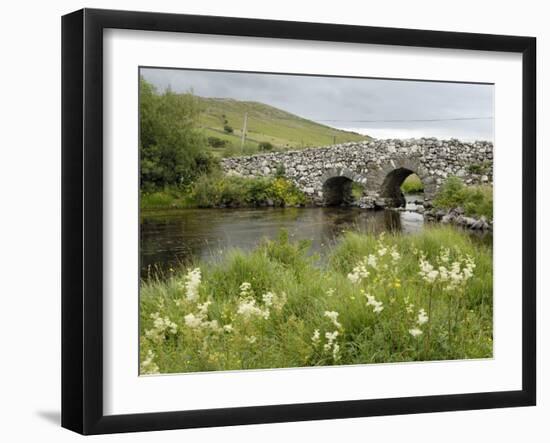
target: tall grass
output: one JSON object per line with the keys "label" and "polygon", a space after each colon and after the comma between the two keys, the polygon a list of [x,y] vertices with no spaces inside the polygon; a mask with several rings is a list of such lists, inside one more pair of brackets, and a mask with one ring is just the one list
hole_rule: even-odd
{"label": "tall grass", "polygon": [[307,253],[307,242],[291,242],[283,231],[277,241],[266,240],[251,252],[233,250],[219,263],[198,263],[193,267],[178,269],[168,278],[142,281],[140,298],[141,333],[140,348],[142,374],[352,364],[492,357],[492,251],[487,247],[474,242],[466,235],[447,227],[435,227],[413,236],[370,236],[348,232],[341,242],[331,250],[326,265],[320,266]]}

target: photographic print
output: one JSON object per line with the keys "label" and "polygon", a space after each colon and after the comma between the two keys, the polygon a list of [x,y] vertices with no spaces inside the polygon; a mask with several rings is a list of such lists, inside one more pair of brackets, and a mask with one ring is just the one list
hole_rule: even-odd
{"label": "photographic print", "polygon": [[494,84],[198,70],[143,67],[139,68],[140,230],[140,375],[455,360],[484,359],[493,357],[493,188]]}

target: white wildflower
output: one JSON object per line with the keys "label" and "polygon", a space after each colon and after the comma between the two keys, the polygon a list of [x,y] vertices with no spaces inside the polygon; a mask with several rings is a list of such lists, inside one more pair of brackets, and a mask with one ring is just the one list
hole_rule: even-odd
{"label": "white wildflower", "polygon": [[319,329],[315,329],[311,338],[312,343],[315,345],[316,345],[319,343],[320,339],[320,333]]}
{"label": "white wildflower", "polygon": [[157,342],[162,342],[166,338],[166,334],[169,333],[175,335],[177,332],[177,324],[169,319],[169,317],[161,317],[159,312],[155,312],[157,313],[152,313],[150,317],[153,319],[153,328],[145,331],[145,336],[150,339]]}
{"label": "white wildflower", "polygon": [[229,333],[233,332],[234,328],[233,328],[232,324],[227,324],[223,326],[223,331],[227,333]]}
{"label": "white wildflower", "polygon": [[378,252],[377,250],[379,256],[382,257],[387,253],[387,248],[383,246],[381,246],[378,250]]}
{"label": "white wildflower", "polygon": [[241,297],[245,297],[251,294],[251,284],[248,282],[243,282],[240,286],[240,293]]}
{"label": "white wildflower", "polygon": [[427,315],[425,310],[424,309],[420,309],[418,315],[417,323],[418,325],[422,325],[428,322],[429,318]]}
{"label": "white wildflower", "polygon": [[423,279],[429,283],[434,283],[438,276],[439,272],[436,270],[434,268],[428,261],[421,257],[420,262],[420,269],[419,273],[422,277]]}
{"label": "white wildflower", "polygon": [[340,328],[343,326],[338,322],[338,319],[339,313],[335,311],[325,311],[324,314],[325,317],[329,318],[334,325],[335,327]]}
{"label": "white wildflower", "polygon": [[335,289],[334,288],[329,288],[326,292],[326,294],[328,297],[332,297],[334,295],[335,291]]}
{"label": "white wildflower", "polygon": [[262,299],[266,308],[272,307],[279,312],[283,308],[286,303],[287,299],[286,294],[284,292],[279,295],[271,292],[268,292],[262,296]]}
{"label": "white wildflower", "polygon": [[189,270],[184,279],[184,283],[185,295],[188,301],[194,301],[198,299],[199,295],[199,287],[201,283],[201,272],[200,268],[194,268],[196,269]]}
{"label": "white wildflower", "polygon": [[411,303],[406,306],[406,312],[410,314],[414,312],[414,304]]}
{"label": "white wildflower", "polygon": [[153,361],[156,356],[155,355],[152,350],[148,350],[147,355],[145,359],[141,361],[140,366],[140,374],[147,375],[156,374],[160,373],[158,365]]}
{"label": "white wildflower", "polygon": [[332,352],[333,358],[336,362],[337,361],[340,359],[339,350],[340,352],[340,347],[338,343],[334,343],[333,346],[333,350]]}
{"label": "white wildflower", "polygon": [[255,343],[257,339],[257,337],[255,336],[250,336],[246,337],[246,340],[251,344]]}
{"label": "white wildflower", "polygon": [[192,329],[198,329],[202,327],[203,323],[203,318],[192,313],[188,314],[184,316],[184,321],[186,325],[187,326]]}
{"label": "white wildflower", "polygon": [[444,263],[448,263],[449,262],[449,258],[450,252],[449,248],[447,248],[441,247],[440,252],[439,258],[440,262]]}
{"label": "white wildflower", "polygon": [[383,311],[384,307],[383,306],[383,302],[379,301],[373,296],[369,294],[365,294],[367,299],[367,305],[373,307],[373,312],[378,314]]}
{"label": "white wildflower", "polygon": [[472,257],[468,256],[464,261],[465,266],[463,270],[463,276],[464,280],[468,280],[469,279],[473,276],[473,272],[476,266],[476,265]]}
{"label": "white wildflower", "polygon": [[217,320],[213,319],[215,320],[208,321],[204,321],[202,326],[206,328],[208,328],[215,332],[219,332],[221,329]]}
{"label": "white wildflower", "polygon": [[325,335],[326,340],[327,338],[327,343],[325,343],[324,348],[325,351],[330,351],[337,338],[339,334],[339,331],[335,330],[337,331],[330,332],[326,332]]}
{"label": "white wildflower", "polygon": [[210,306],[212,302],[211,301],[207,301],[205,302],[197,305],[197,308],[200,314],[205,315],[207,314],[208,308]]}
{"label": "white wildflower", "polygon": [[398,261],[401,257],[401,256],[396,250],[392,250],[391,255],[391,256],[394,261]]}
{"label": "white wildflower", "polygon": [[371,267],[375,269],[377,268],[377,258],[375,255],[371,254],[370,253],[367,257],[367,264]]}
{"label": "white wildflower", "polygon": [[421,330],[417,328],[412,328],[411,330],[410,328],[408,332],[414,337],[416,337],[422,334],[423,333],[422,330]]}
{"label": "white wildflower", "polygon": [[261,317],[265,319],[269,319],[269,309],[263,309],[256,305],[256,300],[251,297],[247,297],[240,300],[238,305],[237,312],[240,315],[246,320],[248,320],[253,317]]}
{"label": "white wildflower", "polygon": [[276,295],[271,292],[266,292],[268,293],[263,294],[262,298],[264,303],[266,307],[271,307],[273,304],[273,300],[275,296]]}
{"label": "white wildflower", "polygon": [[363,279],[368,277],[369,273],[366,268],[366,266],[364,262],[359,262],[359,264],[353,268],[352,272],[347,275],[347,278],[353,283],[358,283]]}

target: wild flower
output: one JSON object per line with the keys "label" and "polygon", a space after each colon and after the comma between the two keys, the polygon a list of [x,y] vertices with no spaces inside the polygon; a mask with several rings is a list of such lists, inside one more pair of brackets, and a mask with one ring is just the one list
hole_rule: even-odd
{"label": "wild flower", "polygon": [[256,342],[257,341],[257,337],[255,336],[247,336],[246,339],[248,342],[248,343],[252,344]]}
{"label": "wild flower", "polygon": [[407,313],[411,314],[412,313],[414,312],[414,304],[411,303],[407,305],[406,308]]}
{"label": "wild flower", "polygon": [[418,314],[417,323],[418,325],[422,325],[428,322],[429,318],[427,315],[425,310],[424,309],[420,309]]}
{"label": "wild flower", "polygon": [[208,308],[212,303],[211,301],[207,301],[201,304],[197,304],[197,306],[199,313],[205,315],[207,314]]}
{"label": "wild flower", "polygon": [[368,277],[369,273],[366,268],[365,262],[361,260],[361,262],[357,263],[359,264],[353,268],[352,272],[347,275],[347,278],[353,283],[358,283],[363,279]]}
{"label": "wild flower", "polygon": [[441,247],[439,257],[439,261],[442,263],[448,263],[449,261],[450,250],[449,248]]}
{"label": "wild flower", "polygon": [[340,328],[342,327],[341,323],[339,323],[338,319],[339,313],[335,311],[325,311],[324,314],[325,317],[329,318],[335,327]]}
{"label": "wild flower", "polygon": [[206,327],[210,329],[215,332],[217,332],[221,330],[221,329],[217,320],[216,321],[215,319],[208,322],[208,321],[203,322],[203,327]]}
{"label": "wild flower", "polygon": [[475,263],[471,257],[461,258],[453,262],[448,270],[444,267],[440,266],[440,278],[442,282],[448,282],[444,289],[448,291],[451,291],[464,284],[473,276],[473,271],[475,268]]}
{"label": "wild flower", "polygon": [[464,279],[466,280],[470,279],[473,275],[473,272],[476,266],[475,262],[471,256],[467,256],[464,260],[464,264],[463,275]]}
{"label": "wild flower", "polygon": [[336,330],[332,332],[327,332],[325,333],[325,337],[327,341],[323,347],[325,351],[330,351],[332,348],[340,332]]}
{"label": "wild flower", "polygon": [[268,292],[262,296],[262,299],[266,308],[273,307],[277,311],[281,311],[286,303],[287,299],[286,293],[283,292],[279,295],[272,292]]}
{"label": "wild flower", "polygon": [[148,350],[146,358],[141,361],[140,366],[140,374],[147,375],[157,374],[160,373],[159,366],[153,361],[156,356],[152,350]]}
{"label": "wild flower", "polygon": [[223,331],[227,333],[229,333],[233,332],[234,328],[233,328],[232,324],[227,324],[223,326]]}
{"label": "wild flower", "polygon": [[394,246],[391,251],[390,254],[394,262],[397,262],[401,257],[400,253],[396,250],[395,246]]}
{"label": "wild flower", "polygon": [[320,333],[319,329],[315,329],[311,338],[312,343],[315,345],[316,345],[319,343],[320,339]]}
{"label": "wild flower", "polygon": [[212,301],[208,301],[197,305],[198,313],[190,313],[184,316],[184,322],[186,326],[192,329],[209,329],[215,332],[219,332],[221,329],[217,320],[207,320],[208,314],[208,308]]}
{"label": "wild flower", "polygon": [[408,332],[414,337],[416,337],[422,334],[424,332],[418,328],[412,328],[411,330],[410,328]]}
{"label": "wild flower", "polygon": [[335,291],[335,289],[333,288],[329,288],[326,292],[327,297],[332,297],[334,295]]}
{"label": "wild flower", "polygon": [[240,286],[240,293],[241,297],[246,297],[251,294],[251,284],[248,282],[243,282]]}
{"label": "wild flower", "polygon": [[367,264],[374,269],[378,268],[377,267],[377,258],[375,255],[371,254],[370,253],[367,257]]}
{"label": "wild flower", "polygon": [[439,274],[439,277],[442,282],[447,281],[450,277],[449,272],[446,267],[442,266],[439,266],[438,270]]}
{"label": "wild flower", "polygon": [[420,262],[420,269],[419,273],[424,280],[429,283],[434,283],[437,278],[439,274],[440,273],[436,270],[434,268],[428,261],[421,257]]}
{"label": "wild flower", "polygon": [[256,304],[256,300],[249,296],[247,296],[239,301],[237,309],[237,313],[242,316],[246,321],[254,317],[260,317],[265,319],[269,319],[269,309],[263,309]]}
{"label": "wild flower", "polygon": [[339,345],[336,341],[333,345],[332,355],[334,360],[337,361],[340,359],[340,353],[339,355],[340,347]]}
{"label": "wild flower", "polygon": [[184,279],[183,287],[184,287],[186,299],[189,301],[194,301],[198,299],[199,295],[199,287],[201,283],[201,272],[200,268],[195,268],[188,271]]}
{"label": "wild flower", "polygon": [[155,312],[157,313],[152,313],[150,317],[153,319],[153,327],[150,329],[145,331],[145,336],[150,339],[157,342],[162,342],[166,338],[166,334],[169,333],[173,335],[177,334],[177,324],[173,322],[167,317],[161,317],[159,312]]}
{"label": "wild flower", "polygon": [[203,318],[192,313],[190,313],[186,315],[185,314],[184,319],[185,325],[192,329],[198,329],[202,327],[203,322]]}
{"label": "wild flower", "polygon": [[387,253],[388,249],[386,247],[382,246],[378,249],[378,251],[377,252],[380,257],[382,257]]}
{"label": "wild flower", "polygon": [[373,312],[377,314],[379,314],[384,309],[383,302],[379,301],[373,296],[369,294],[365,294],[367,299],[367,305],[373,307]]}

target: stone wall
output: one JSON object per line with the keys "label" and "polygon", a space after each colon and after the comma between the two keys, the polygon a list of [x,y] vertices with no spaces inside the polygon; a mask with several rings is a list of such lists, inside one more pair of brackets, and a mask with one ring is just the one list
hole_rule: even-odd
{"label": "stone wall", "polygon": [[402,140],[392,139],[339,144],[320,148],[312,148],[299,151],[268,153],[244,157],[227,158],[222,161],[222,169],[229,174],[235,174],[246,177],[274,176],[278,168],[284,168],[285,176],[291,180],[317,204],[330,204],[326,198],[328,194],[334,203],[339,200],[334,196],[339,192],[347,192],[352,181],[362,184],[365,188],[363,200],[365,205],[390,205],[399,206],[399,187],[404,179],[412,173],[416,173],[422,180],[425,188],[425,200],[428,205],[446,177],[453,175],[461,177],[466,184],[493,183],[493,144],[485,141],[463,142],[455,139],[443,140],[432,138]]}

